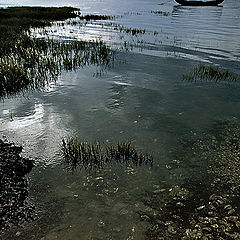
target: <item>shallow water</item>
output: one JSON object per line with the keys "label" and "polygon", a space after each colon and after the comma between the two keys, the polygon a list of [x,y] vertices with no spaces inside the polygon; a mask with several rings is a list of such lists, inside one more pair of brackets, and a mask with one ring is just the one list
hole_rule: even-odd
{"label": "shallow water", "polygon": [[[91,22],[83,26],[66,26],[65,29],[55,27],[53,32],[49,34],[56,38],[85,39],[102,39],[115,49],[119,49],[126,41],[130,51],[117,50],[115,65],[99,77],[95,76],[96,66],[89,66],[74,72],[63,72],[58,81],[43,92],[26,93],[24,97],[5,99],[0,105],[0,133],[13,141],[23,145],[26,155],[36,159],[36,167],[30,175],[31,198],[44,206],[52,205],[48,219],[49,223],[47,228],[39,223],[35,230],[45,240],[59,239],[144,239],[144,229],[149,225],[140,221],[137,212],[146,208],[140,200],[146,191],[170,187],[191,174],[190,169],[181,168],[176,171],[169,170],[164,166],[174,159],[170,152],[178,146],[183,135],[200,131],[208,128],[214,119],[239,118],[240,100],[238,84],[202,82],[198,83],[189,83],[182,81],[182,75],[192,69],[193,66],[200,62],[212,63],[240,74],[239,66],[240,54],[240,29],[239,20],[240,2],[232,0],[226,0],[220,7],[180,7],[173,1],[155,1],[151,0],[117,1],[110,0],[94,1],[30,1],[21,1],[21,5],[64,6],[69,5],[80,8],[83,14],[103,14],[117,16],[112,20]],[[63,136],[77,136],[90,141],[109,141],[132,140],[138,148],[145,152],[153,152],[155,163],[153,168],[139,167],[112,166],[96,173],[88,173],[80,170],[73,174],[64,171],[59,147]],[[118,24],[127,28],[145,29],[146,33],[135,36],[116,30],[110,23]],[[15,1],[6,0],[3,5],[0,1],[0,6],[17,5]],[[156,11],[168,12],[167,16],[154,13]],[[26,239],[37,239],[30,235],[26,235]]]}

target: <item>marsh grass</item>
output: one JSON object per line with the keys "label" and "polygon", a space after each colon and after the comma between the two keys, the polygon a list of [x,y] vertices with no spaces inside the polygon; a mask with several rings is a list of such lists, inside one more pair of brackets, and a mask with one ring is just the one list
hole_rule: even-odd
{"label": "marsh grass", "polygon": [[28,90],[43,89],[48,85],[50,81],[55,81],[60,73],[64,70],[68,71],[75,70],[80,67],[93,64],[99,67],[98,72],[100,72],[104,69],[112,64],[114,60],[114,53],[101,41],[91,41],[87,42],[83,41],[56,41],[49,39],[38,39],[30,36],[30,27],[43,27],[51,25],[51,20],[63,20],[69,17],[76,17],[80,13],[75,13],[79,9],[71,8],[36,8],[24,7],[22,8],[14,8],[0,9],[0,28],[1,32],[0,39],[0,70],[0,98],[3,99],[7,97],[21,93]]}
{"label": "marsh grass", "polygon": [[74,18],[80,15],[80,9],[77,8],[67,7],[20,7],[10,7],[5,9],[5,8],[0,9],[0,13],[1,19],[18,18],[24,18],[44,20],[63,20],[69,18]]}
{"label": "marsh grass", "polygon": [[235,82],[238,80],[238,76],[228,70],[225,70],[215,66],[211,65],[199,64],[189,73],[183,75],[183,80],[189,81],[191,82],[200,80],[201,81],[205,80],[210,81],[221,82],[219,81]]}
{"label": "marsh grass", "polygon": [[103,168],[106,164],[117,163],[126,165],[133,164],[136,166],[148,165],[152,166],[153,162],[153,158],[151,154],[144,154],[139,151],[133,146],[131,142],[119,142],[115,145],[111,144],[102,144],[98,142],[92,144],[86,141],[82,141],[75,138],[68,138],[62,140],[61,149],[65,162],[67,163],[68,169],[73,170],[79,167],[81,169],[83,168],[87,170],[99,169]]}
{"label": "marsh grass", "polygon": [[59,74],[64,70],[68,71],[77,69],[77,68],[92,64],[105,68],[111,64],[114,58],[113,52],[101,41],[89,42],[77,41],[61,42],[52,40],[32,39],[25,35],[22,35],[11,50],[12,53],[0,58],[0,98],[4,98],[18,93],[25,90],[42,89],[51,81],[56,80]]}
{"label": "marsh grass", "polygon": [[114,18],[113,16],[103,15],[83,15],[85,16],[80,16],[80,19],[83,20],[89,21],[92,20],[109,20]]}
{"label": "marsh grass", "polygon": [[151,13],[153,13],[157,15],[168,16],[171,14],[169,12],[159,11],[161,10],[157,11],[151,11]]}
{"label": "marsh grass", "polygon": [[116,25],[114,28],[115,30],[119,30],[121,32],[125,32],[127,34],[131,34],[129,35],[135,36],[141,34],[145,34],[146,32],[146,30],[144,29],[132,28],[128,28],[120,25]]}
{"label": "marsh grass", "polygon": [[79,9],[75,8],[67,7],[59,7],[61,8],[53,7],[10,7],[8,8],[0,8],[0,56],[7,54],[15,44],[19,36],[24,32],[29,32],[30,27],[42,27],[51,26],[52,21],[56,21],[65,20],[69,18],[77,18],[80,14]]}

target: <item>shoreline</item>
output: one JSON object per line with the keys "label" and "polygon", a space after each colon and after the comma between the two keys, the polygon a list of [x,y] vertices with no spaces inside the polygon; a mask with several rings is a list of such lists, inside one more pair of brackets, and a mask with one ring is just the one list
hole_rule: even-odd
{"label": "shoreline", "polygon": [[28,190],[28,181],[26,175],[31,172],[31,171],[34,166],[34,161],[28,159],[21,156],[22,148],[21,146],[17,146],[12,143],[5,142],[0,139],[0,176],[1,174],[0,183],[1,186],[0,191],[0,230],[1,234],[13,226],[19,226],[32,218],[32,214],[34,207],[30,205],[27,201],[29,191]]}

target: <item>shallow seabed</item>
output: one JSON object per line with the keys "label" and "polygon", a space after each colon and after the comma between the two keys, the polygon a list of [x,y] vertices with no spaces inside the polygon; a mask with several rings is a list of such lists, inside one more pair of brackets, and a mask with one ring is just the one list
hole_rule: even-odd
{"label": "shallow seabed", "polygon": [[[200,62],[213,64],[239,74],[240,47],[239,43],[240,35],[239,18],[240,2],[232,0],[226,0],[221,7],[180,7],[173,1],[136,0],[132,1],[66,1],[43,1],[23,0],[21,5],[66,6],[80,7],[83,14],[102,14],[117,16],[113,20],[95,21],[85,24],[68,25],[62,28],[56,25],[48,34],[54,38],[67,39],[101,39],[116,50],[115,64],[97,77],[95,66],[88,66],[72,72],[63,72],[56,82],[42,92],[28,92],[23,96],[6,99],[0,103],[0,134],[22,145],[26,155],[36,160],[36,167],[29,176],[31,201],[37,202],[41,219],[22,230],[23,239],[65,240],[90,239],[145,239],[144,231],[150,226],[147,222],[141,221],[138,212],[154,211],[142,203],[145,193],[168,191],[174,185],[182,183],[186,177],[194,178],[202,166],[184,164],[177,168],[171,169],[168,164],[177,158],[176,151],[182,138],[187,134],[197,134],[208,130],[214,120],[233,118],[239,119],[240,100],[238,83],[184,82],[182,76]],[[152,152],[154,156],[154,168],[147,166],[138,167],[113,165],[96,172],[78,171],[71,173],[66,171],[60,151],[61,139],[67,136],[75,136],[90,141],[115,142],[130,139],[142,152]],[[145,33],[134,35],[120,30],[122,25],[126,29],[145,29]],[[0,1],[0,6],[19,5],[13,0],[6,0],[3,5]]]}

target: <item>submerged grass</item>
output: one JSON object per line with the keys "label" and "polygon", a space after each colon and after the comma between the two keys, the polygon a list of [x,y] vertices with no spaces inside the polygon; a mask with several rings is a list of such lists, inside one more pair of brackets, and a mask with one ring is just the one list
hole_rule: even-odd
{"label": "submerged grass", "polygon": [[81,169],[83,168],[87,170],[97,169],[101,169],[102,167],[108,163],[114,163],[114,162],[128,165],[129,164],[133,164],[137,166],[145,165],[150,164],[151,167],[153,163],[153,158],[151,154],[144,154],[140,152],[133,146],[131,142],[119,142],[115,145],[109,144],[102,144],[98,142],[91,144],[86,141],[80,141],[76,138],[69,138],[62,140],[61,150],[66,163],[67,163],[69,169],[73,170],[78,167]]}
{"label": "submerged grass", "polygon": [[225,70],[215,66],[211,65],[200,64],[194,68],[190,73],[186,74],[183,75],[183,79],[187,81],[208,80],[218,82],[222,81],[235,82],[238,80],[238,76],[228,70]]}
{"label": "submerged grass", "polygon": [[114,59],[113,52],[101,41],[83,42],[85,41],[73,41],[63,42],[46,39],[38,39],[30,37],[30,27],[43,27],[51,25],[51,20],[62,20],[79,16],[79,9],[66,7],[60,8],[25,7],[15,8],[0,9],[0,51],[0,79],[0,98],[2,99],[11,95],[19,94],[20,92],[31,89],[43,89],[50,81],[55,80],[60,73],[64,70],[76,70],[76,68],[94,64],[103,68],[110,66]]}

